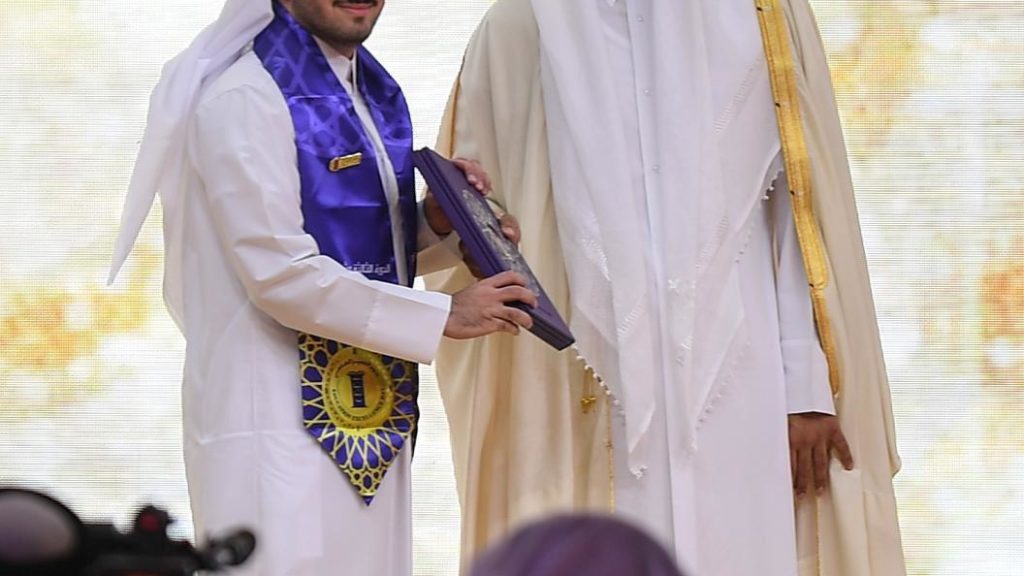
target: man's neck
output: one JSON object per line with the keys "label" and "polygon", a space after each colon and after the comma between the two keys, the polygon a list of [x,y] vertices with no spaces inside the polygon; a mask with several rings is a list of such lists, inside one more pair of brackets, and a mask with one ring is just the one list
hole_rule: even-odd
{"label": "man's neck", "polygon": [[351,52],[351,56],[339,52],[334,46],[319,38],[314,36],[315,41],[322,51],[327,60],[329,65],[339,79],[349,92],[354,91],[356,84],[356,63],[357,53],[354,47]]}
{"label": "man's neck", "polygon": [[342,55],[351,60],[354,56],[359,45],[350,45],[348,44],[342,45],[330,42],[326,40],[318,38],[322,44],[328,46],[333,50],[339,54]]}

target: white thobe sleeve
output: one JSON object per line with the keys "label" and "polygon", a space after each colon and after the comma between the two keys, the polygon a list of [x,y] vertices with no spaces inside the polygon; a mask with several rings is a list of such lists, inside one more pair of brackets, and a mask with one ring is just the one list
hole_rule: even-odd
{"label": "white thobe sleeve", "polygon": [[817,335],[809,291],[809,287],[791,207],[789,188],[785,176],[781,175],[771,197],[777,264],[776,283],[781,345],[787,390],[787,407],[790,414],[812,412],[836,414],[830,386],[828,365]]}
{"label": "white thobe sleeve", "polygon": [[245,84],[200,103],[191,132],[191,159],[203,181],[208,208],[222,243],[253,305],[284,326],[388,355],[424,363],[433,361],[450,309],[450,296],[371,280],[346,269],[335,260],[319,253],[317,242],[304,231],[293,129],[290,113],[280,93]]}

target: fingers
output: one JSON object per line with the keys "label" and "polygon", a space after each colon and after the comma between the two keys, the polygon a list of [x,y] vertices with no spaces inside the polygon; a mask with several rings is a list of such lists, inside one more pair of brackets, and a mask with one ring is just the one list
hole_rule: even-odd
{"label": "fingers", "polygon": [[480,164],[472,160],[461,158],[452,159],[453,164],[457,166],[466,175],[467,181],[471,184],[484,196],[491,191],[492,185],[489,177]]}
{"label": "fingers", "polygon": [[517,219],[510,214],[505,214],[500,219],[501,228],[503,233],[508,240],[514,244],[518,245],[521,239],[521,229]]}
{"label": "fingers", "polygon": [[435,234],[442,237],[446,236],[453,231],[453,227],[450,221],[445,214],[431,191],[427,190],[423,203],[424,215],[428,225]]}
{"label": "fingers", "polygon": [[533,328],[533,319],[528,313],[518,307],[509,306],[514,302],[523,302],[531,306],[537,306],[537,296],[522,285],[526,279],[517,273],[507,272],[471,285],[453,295],[451,308],[445,330],[445,336],[458,339],[475,338],[497,332],[505,332],[516,336],[523,327],[529,329]]}
{"label": "fingers", "polygon": [[489,278],[483,281],[482,282],[498,288],[509,286],[521,286],[525,287],[528,283],[527,279],[522,275],[516,272],[510,271],[505,271]]}
{"label": "fingers", "polygon": [[846,470],[853,470],[854,463],[849,446],[840,428],[838,418],[832,415],[818,414],[790,414],[789,421],[791,470],[793,476],[793,486],[797,498],[804,496],[812,487],[819,496],[828,489],[830,477],[831,454],[833,450]]}
{"label": "fingers", "polygon": [[483,182],[474,174],[468,172],[467,177],[467,181],[476,188],[478,192],[485,195],[488,190]]}
{"label": "fingers", "polygon": [[467,267],[474,278],[481,279],[485,277],[485,275],[481,268],[475,264],[472,260],[466,262]]}
{"label": "fingers", "polygon": [[517,302],[522,302],[533,308],[539,307],[539,301],[537,295],[531,290],[525,287],[528,283],[527,279],[522,275],[518,273],[510,271],[506,271],[491,277],[480,280],[480,284],[489,287],[499,289],[498,298],[502,303]]}
{"label": "fingers", "polygon": [[790,448],[790,455],[791,477],[792,487],[795,493],[797,488],[798,468],[798,457],[799,451],[793,448]]}
{"label": "fingers", "polygon": [[533,320],[529,315],[518,309],[500,305],[493,308],[484,314],[490,318],[486,321],[488,327],[481,335],[494,332],[504,332],[513,335],[517,335],[521,332],[521,328],[531,329],[533,325]]}
{"label": "fingers", "polygon": [[518,328],[520,326],[527,329],[533,328],[533,319],[526,313],[518,309],[506,306],[502,311],[500,318],[507,322],[513,323]]}
{"label": "fingers", "polygon": [[514,336],[520,334],[520,329],[519,325],[511,321],[499,318],[497,320],[498,324],[497,331],[502,332],[508,333]]}
{"label": "fingers", "polygon": [[808,449],[799,449],[797,455],[796,494],[797,498],[802,498],[807,492],[812,483],[814,471],[813,468],[813,459],[812,450]]}
{"label": "fingers", "polygon": [[814,476],[813,480],[815,489],[818,495],[822,495],[826,490],[828,486],[829,476],[829,467],[830,459],[828,447],[826,443],[821,443],[814,446],[812,456],[813,462]]}
{"label": "fingers", "polygon": [[533,308],[537,308],[539,305],[538,297],[530,290],[526,288],[518,286],[507,286],[500,289],[499,299],[504,303],[517,302],[521,302]]}
{"label": "fingers", "polygon": [[850,448],[845,437],[841,431],[837,430],[832,439],[832,447],[835,451],[838,458],[846,470],[853,470],[855,463]]}

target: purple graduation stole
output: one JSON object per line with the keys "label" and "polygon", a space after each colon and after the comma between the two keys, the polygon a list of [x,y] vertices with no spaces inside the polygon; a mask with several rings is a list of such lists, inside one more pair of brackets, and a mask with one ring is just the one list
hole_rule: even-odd
{"label": "purple graduation stole", "polygon": [[[399,284],[389,210],[373,144],[360,122],[350,98],[312,36],[275,1],[275,20],[255,38],[254,50],[280,88],[288,104],[295,129],[304,228],[317,242],[321,253],[373,280]],[[418,364],[382,355],[310,334],[299,334],[303,418],[306,429],[335,462],[369,506],[389,468],[407,442],[414,441],[418,415]],[[370,110],[398,179],[410,283],[415,274],[417,212],[412,157],[412,129],[408,108],[398,84],[363,47],[358,48],[358,87]]]}

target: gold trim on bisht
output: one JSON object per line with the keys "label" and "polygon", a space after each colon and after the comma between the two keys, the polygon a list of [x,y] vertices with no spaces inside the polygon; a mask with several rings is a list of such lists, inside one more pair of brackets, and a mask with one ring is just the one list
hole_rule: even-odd
{"label": "gold trim on bisht", "polygon": [[830,279],[826,251],[813,209],[813,186],[810,162],[801,114],[794,57],[784,12],[778,0],[755,0],[773,92],[787,177],[790,189],[796,230],[810,287],[810,293],[820,341],[828,362],[830,382],[833,394],[838,394],[841,388],[839,358],[828,312],[825,291]]}
{"label": "gold trim on bisht", "polygon": [[447,139],[448,143],[447,150],[442,151],[446,157],[451,158],[454,154],[457,137],[458,103],[461,96],[462,84],[462,76],[465,65],[465,54],[464,54],[450,97],[451,114],[448,138]]}
{"label": "gold trim on bisht", "polygon": [[614,404],[609,395],[605,395],[606,425],[606,451],[607,463],[608,485],[608,504],[609,512],[614,514],[617,510],[617,506],[615,492],[615,472],[614,451],[613,428],[613,414]]}

